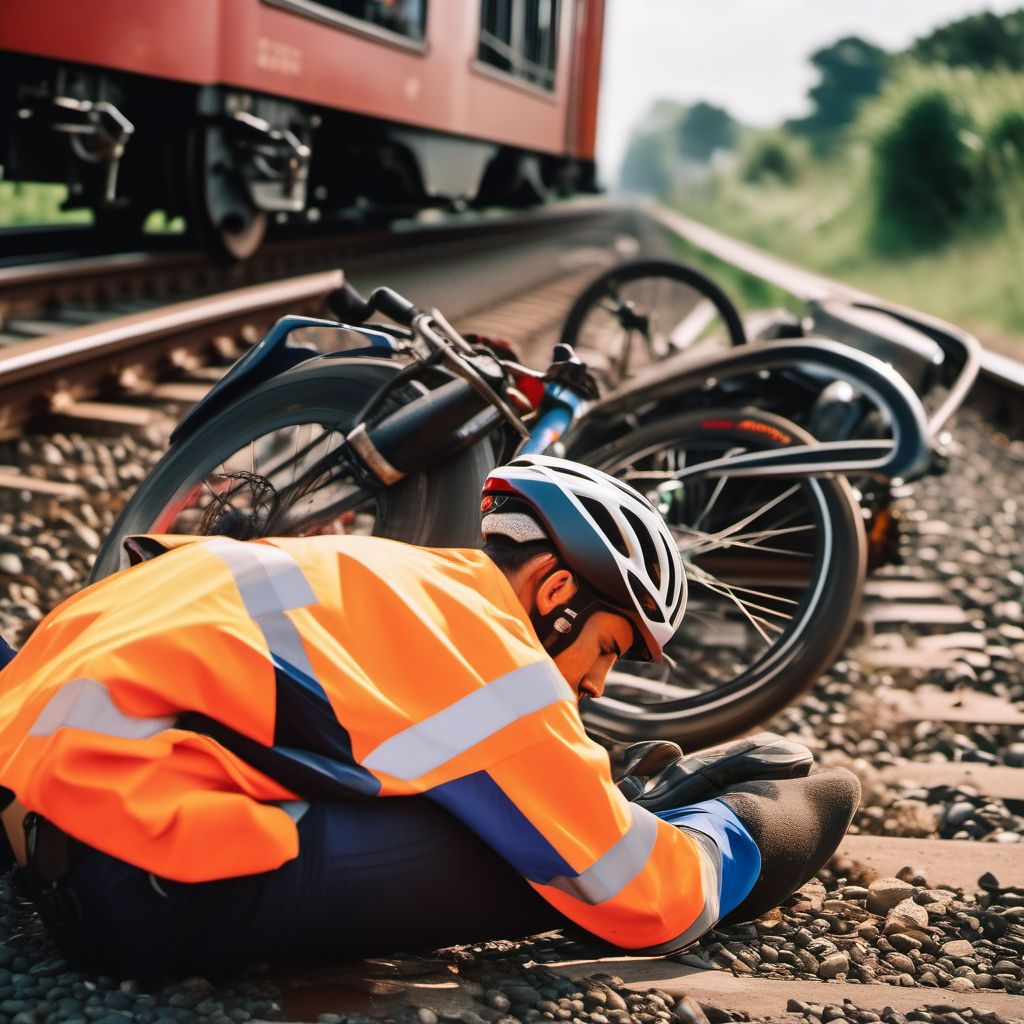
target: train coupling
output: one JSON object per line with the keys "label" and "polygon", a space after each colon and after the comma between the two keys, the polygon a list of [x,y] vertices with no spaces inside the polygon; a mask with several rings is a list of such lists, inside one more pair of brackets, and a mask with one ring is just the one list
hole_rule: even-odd
{"label": "train coupling", "polygon": [[311,155],[311,149],[290,128],[273,126],[270,122],[247,111],[237,110],[230,115],[230,130],[241,158],[239,169],[255,206],[260,209],[272,212],[301,212],[305,207]]}
{"label": "train coupling", "polygon": [[19,106],[18,116],[21,121],[33,121],[68,137],[71,149],[76,158],[85,163],[105,165],[101,200],[104,205],[114,205],[117,198],[117,183],[119,168],[128,142],[135,130],[134,124],[111,102],[79,99],[68,96],[36,96]]}

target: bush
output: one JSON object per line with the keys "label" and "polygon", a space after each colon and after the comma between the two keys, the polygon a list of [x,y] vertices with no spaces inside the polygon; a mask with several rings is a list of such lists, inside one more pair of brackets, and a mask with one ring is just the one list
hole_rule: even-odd
{"label": "bush", "polygon": [[940,90],[929,90],[913,96],[890,126],[874,140],[872,156],[872,183],[874,198],[872,240],[879,249],[889,251],[935,246],[946,241],[972,209],[978,169],[975,151],[968,142],[966,120],[949,95]]}
{"label": "bush", "polygon": [[1024,111],[1017,109],[1010,109],[1002,113],[991,125],[985,137],[985,148],[996,168],[1011,172],[1018,172],[1024,170]]}
{"label": "bush", "polygon": [[756,136],[742,157],[739,172],[742,180],[753,184],[762,183],[773,180],[786,185],[793,183],[798,176],[799,159],[793,151],[793,144],[780,134],[764,133]]}

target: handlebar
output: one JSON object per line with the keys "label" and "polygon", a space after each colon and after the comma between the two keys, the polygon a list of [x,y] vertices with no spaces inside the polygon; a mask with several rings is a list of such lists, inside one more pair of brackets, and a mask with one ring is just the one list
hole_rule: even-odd
{"label": "handlebar", "polygon": [[329,309],[339,320],[363,324],[376,312],[380,312],[398,324],[411,328],[417,316],[421,316],[423,311],[392,289],[385,287],[377,287],[366,300],[350,282],[345,281],[341,286],[329,294],[326,301]]}
{"label": "handlebar", "polygon": [[[411,330],[433,353],[432,358],[441,360],[488,404],[492,406],[524,439],[530,436],[528,429],[501,392],[501,384],[490,381],[478,364],[483,357],[463,338],[438,310],[424,311],[391,288],[377,287],[367,300],[350,282],[346,281],[327,296],[328,309],[339,319],[363,323],[376,312],[380,312],[397,323]],[[365,408],[359,418],[363,419],[382,397],[378,393]],[[500,379],[505,372],[497,360],[490,359],[497,371],[493,376]]]}

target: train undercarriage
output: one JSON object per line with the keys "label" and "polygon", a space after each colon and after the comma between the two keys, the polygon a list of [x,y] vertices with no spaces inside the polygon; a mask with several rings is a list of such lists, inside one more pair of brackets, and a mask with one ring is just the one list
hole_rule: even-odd
{"label": "train undercarriage", "polygon": [[564,156],[532,152],[482,140],[462,138],[224,86],[199,86],[6,53],[0,74],[0,154],[5,180],[67,184],[66,209],[91,209],[97,230],[128,245],[138,243],[149,214],[160,209],[168,222],[181,216],[195,242],[224,260],[245,260],[257,250],[271,221],[304,223],[356,216],[383,222],[431,207],[530,206],[558,196],[596,190],[593,163]]}

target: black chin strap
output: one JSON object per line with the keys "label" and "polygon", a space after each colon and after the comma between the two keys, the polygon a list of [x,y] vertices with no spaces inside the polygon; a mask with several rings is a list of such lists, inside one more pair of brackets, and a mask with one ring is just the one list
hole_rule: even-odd
{"label": "black chin strap", "polygon": [[568,604],[557,606],[544,615],[535,608],[530,612],[530,620],[548,655],[554,658],[574,642],[588,619],[596,611],[603,609],[615,611],[587,584],[577,577],[577,592]]}

